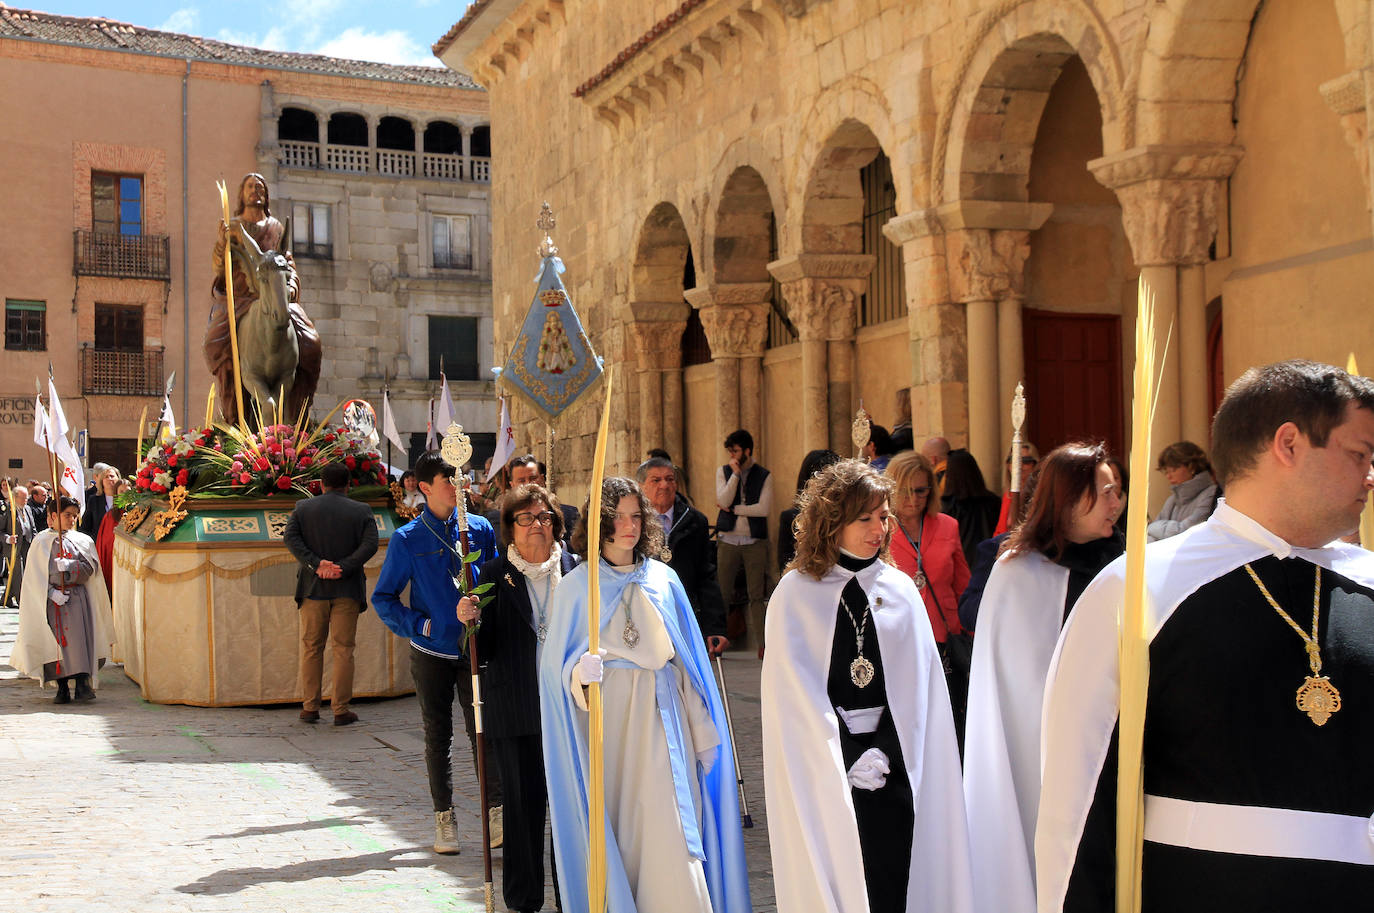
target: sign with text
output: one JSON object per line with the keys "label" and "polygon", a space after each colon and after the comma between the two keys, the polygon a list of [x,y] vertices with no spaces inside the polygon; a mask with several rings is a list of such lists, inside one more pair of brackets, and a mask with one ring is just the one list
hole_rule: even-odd
{"label": "sign with text", "polygon": [[0,396],[0,426],[11,425],[20,425],[29,426],[33,425],[35,405],[33,396]]}

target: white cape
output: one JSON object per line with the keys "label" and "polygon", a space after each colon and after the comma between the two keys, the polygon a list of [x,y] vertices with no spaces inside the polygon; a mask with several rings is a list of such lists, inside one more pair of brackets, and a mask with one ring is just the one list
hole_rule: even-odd
{"label": "white cape", "polygon": [[1061,627],[1070,571],[1036,552],[1015,556],[1002,556],[992,569],[982,601],[972,659],[965,747],[964,795],[968,814],[976,906],[979,913],[1031,913],[1035,910],[1034,837],[1040,794],[1040,722],[1045,681]]}
{"label": "white cape", "polygon": [[[8,664],[25,676],[42,682],[44,664],[61,660],[61,649],[47,621],[47,603],[51,550],[57,537],[53,530],[46,529],[36,535],[28,553],[20,595],[19,627]],[[93,540],[82,533],[74,531],[62,534],[66,544],[77,551],[92,564],[95,570],[85,585],[92,608],[92,633],[97,660],[110,658],[113,627],[110,603]],[[92,686],[98,685],[98,674],[91,674]]]}
{"label": "white cape", "polygon": [[[840,746],[837,718],[827,694],[829,664],[841,589],[855,574],[836,566],[819,581],[794,570],[784,576],[773,593],[766,618],[766,653],[760,682],[767,813],[777,906],[786,913],[869,913],[857,824]],[[945,680],[923,602],[909,576],[880,561],[857,573],[859,582],[870,598],[872,624],[884,654],[887,696],[913,794],[915,820],[906,909],[909,913],[969,913],[972,909],[971,876],[957,747]]]}
{"label": "white cape", "polygon": [[[1047,678],[1042,727],[1042,792],[1035,843],[1039,913],[1057,913],[1062,909],[1081,836],[1117,720],[1119,691],[1118,618],[1124,595],[1125,555],[1102,571],[1079,598],[1065,626]],[[1150,544],[1146,550],[1147,622],[1151,640],[1185,599],[1207,583],[1267,555],[1301,558],[1374,589],[1374,556],[1360,547],[1338,542],[1317,549],[1295,548],[1222,500],[1209,520],[1174,537]]]}

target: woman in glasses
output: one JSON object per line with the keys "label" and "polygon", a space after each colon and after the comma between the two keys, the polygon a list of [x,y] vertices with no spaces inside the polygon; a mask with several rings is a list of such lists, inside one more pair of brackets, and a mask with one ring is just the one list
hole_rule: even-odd
{"label": "woman in glasses", "polygon": [[891,553],[897,568],[912,578],[924,601],[936,643],[944,663],[957,732],[962,740],[968,686],[967,639],[958,640],[964,633],[958,617],[958,600],[969,581],[970,574],[960,541],[958,520],[941,512],[940,499],[934,488],[934,471],[928,460],[919,452],[907,451],[892,458],[884,472],[895,485],[892,506],[896,527],[893,531]]}
{"label": "woman in glasses", "polygon": [[767,615],[768,648],[761,673],[761,706],[766,797],[777,908],[790,913],[966,913],[971,909],[970,865],[956,741],[942,670],[925,607],[910,578],[889,563],[891,480],[858,460],[844,460],[812,476],[800,499],[795,560],[773,593]]}
{"label": "woman in glasses", "polygon": [[[707,652],[689,600],[675,572],[664,561],[664,534],[639,486],[632,479],[605,478],[600,508],[600,542],[589,542],[585,508],[571,542],[587,559],[558,587],[539,672],[544,751],[559,884],[564,911],[586,911],[589,848],[588,805],[588,686],[599,681],[603,710],[606,883],[607,909],[612,913],[748,913],[750,901],[729,729]],[[588,651],[588,573],[595,573],[600,599],[600,652]]]}
{"label": "woman in glasses", "polygon": [[[538,689],[538,657],[548,628],[549,612],[563,575],[576,566],[576,559],[559,545],[563,532],[562,512],[555,497],[539,485],[526,485],[514,490],[505,500],[500,514],[501,554],[482,568],[480,583],[491,585],[491,601],[484,607],[476,635],[485,667],[483,692],[485,733],[494,751],[503,787],[503,898],[508,909],[520,911],[540,911],[544,900],[543,841],[547,804]],[[468,597],[459,603],[459,619],[466,624],[478,614]]]}
{"label": "woman in glasses", "polygon": [[1122,501],[1120,481],[1104,444],[1077,441],[1058,447],[1042,460],[1026,519],[1007,537],[982,596],[969,691],[965,763],[965,791],[974,864],[975,893],[980,913],[1035,913],[1034,840],[1040,794],[1041,707],[1047,671],[1062,627],[1075,601],[1099,571],[1124,551],[1124,541],[1114,528]]}

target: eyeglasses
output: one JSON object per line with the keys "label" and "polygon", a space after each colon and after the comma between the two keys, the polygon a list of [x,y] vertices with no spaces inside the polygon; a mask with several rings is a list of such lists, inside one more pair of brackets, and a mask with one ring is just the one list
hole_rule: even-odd
{"label": "eyeglasses", "polygon": [[932,488],[928,487],[916,487],[907,489],[906,492],[909,496],[925,496],[929,494]]}
{"label": "eyeglasses", "polygon": [[[1022,457],[1020,461],[1023,466],[1035,466],[1038,462],[1035,458],[1029,457]],[[1011,459],[1007,458],[1004,463],[1009,466],[1011,463]]]}
{"label": "eyeglasses", "polygon": [[529,527],[536,524],[543,526],[552,526],[554,522],[555,516],[551,511],[545,511],[538,514],[523,513],[515,515],[514,522],[521,527]]}

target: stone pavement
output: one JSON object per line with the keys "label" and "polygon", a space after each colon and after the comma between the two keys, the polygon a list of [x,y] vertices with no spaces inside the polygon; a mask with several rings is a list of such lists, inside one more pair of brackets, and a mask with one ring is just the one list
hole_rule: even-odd
{"label": "stone pavement", "polygon": [[[104,670],[97,702],[54,706],[52,695],[0,665],[0,886],[0,907],[7,913],[170,911],[376,911],[477,911],[484,910],[475,777],[460,722],[453,766],[462,855],[442,858],[431,851],[433,831],[416,702],[413,697],[357,702],[360,723],[336,729],[325,710],[320,725],[297,720],[298,706],[217,709],[148,704],[118,666]],[[754,827],[744,831],[755,911],[775,911],[763,807],[757,659],[737,652],[724,660]],[[8,657],[18,619],[16,610],[0,609],[0,656]],[[494,880],[500,911],[500,850],[494,852]],[[544,909],[554,909],[551,880]]]}

